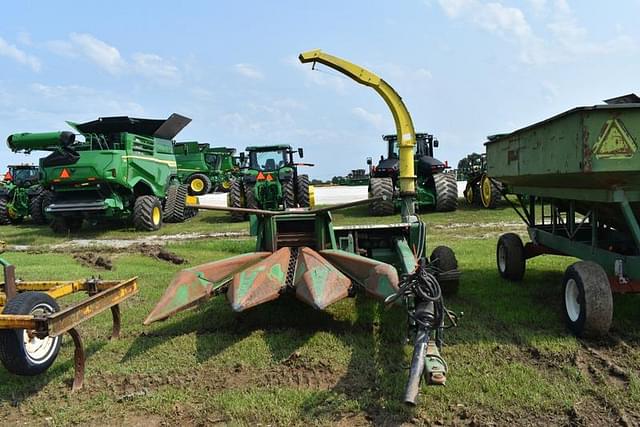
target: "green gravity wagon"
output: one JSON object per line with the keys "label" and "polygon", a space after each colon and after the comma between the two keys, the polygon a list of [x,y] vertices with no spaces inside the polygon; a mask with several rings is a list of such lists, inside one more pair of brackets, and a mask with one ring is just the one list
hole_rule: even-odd
{"label": "green gravity wagon", "polygon": [[212,191],[229,191],[234,174],[239,169],[234,155],[236,151],[234,148],[220,147],[212,147],[208,144],[195,141],[175,143],[174,150],[177,164],[178,176],[181,182],[188,185],[190,194],[198,196],[206,194]]}
{"label": "green gravity wagon", "polygon": [[39,167],[31,165],[10,165],[0,184],[0,225],[18,224],[22,222],[26,216],[30,216],[33,222],[37,224],[45,224],[46,222],[42,205],[44,194],[42,187],[39,183]]}
{"label": "green gravity wagon", "polygon": [[136,229],[150,231],[159,229],[163,222],[181,222],[194,215],[195,211],[187,206],[189,195],[187,186],[179,184],[172,139],[191,121],[187,118],[174,113],[166,120],[143,119],[126,117],[106,117],[84,123],[67,122],[80,136],[68,131],[37,133],[18,133],[8,136],[7,143],[10,149],[17,152],[50,151],[49,155],[40,159],[40,182],[46,193],[42,205],[52,227],[57,232],[72,232],[80,229],[85,219],[92,221],[107,220],[132,222]]}
{"label": "green gravity wagon", "polygon": [[488,175],[504,184],[504,194],[515,195],[519,201],[516,210],[527,226],[530,240],[525,246],[517,234],[509,233],[499,237],[496,254],[499,273],[508,280],[519,281],[523,279],[527,260],[543,254],[572,256],[581,259],[566,269],[563,281],[563,296],[564,316],[570,329],[577,335],[600,336],[607,333],[612,322],[613,308],[612,293],[640,293],[640,152],[640,98],[630,95],[609,100],[606,105],[578,107],[543,121],[508,134],[492,136],[486,143]]}

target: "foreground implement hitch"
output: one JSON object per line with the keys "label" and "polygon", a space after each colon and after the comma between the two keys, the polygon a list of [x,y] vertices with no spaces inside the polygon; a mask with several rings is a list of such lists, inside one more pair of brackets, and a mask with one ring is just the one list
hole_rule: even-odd
{"label": "foreground implement hitch", "polygon": [[[85,353],[81,337],[76,327],[81,323],[109,309],[111,310],[113,322],[111,338],[118,338],[121,330],[121,318],[119,304],[134,295],[138,291],[137,278],[132,278],[125,281],[107,281],[92,279],[82,281],[52,282],[28,282],[15,279],[14,268],[0,257],[0,262],[4,270],[4,283],[0,283],[3,291],[0,295],[0,357],[5,367],[14,374],[30,376],[40,374],[50,367],[57,356],[62,335],[67,332],[72,338],[75,346],[74,357],[74,367],[75,371],[72,391],[82,389],[84,379]],[[55,299],[80,291],[85,291],[90,295],[87,299],[59,310]]]}

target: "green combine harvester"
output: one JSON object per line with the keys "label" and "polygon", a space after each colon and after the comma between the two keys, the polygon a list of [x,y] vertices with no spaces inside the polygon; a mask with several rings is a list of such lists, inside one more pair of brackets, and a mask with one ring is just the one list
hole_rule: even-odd
{"label": "green combine harvester", "polygon": [[39,183],[39,170],[37,166],[27,165],[10,165],[4,177],[3,181],[0,181],[0,225],[18,224],[22,222],[25,217],[31,216],[32,221],[36,224],[41,225],[46,223],[42,204],[45,197],[42,187]]}
{"label": "green combine harvester", "polygon": [[159,229],[163,222],[181,222],[195,215],[196,211],[186,206],[189,199],[187,186],[179,183],[173,147],[173,139],[191,120],[174,113],[167,120],[142,119],[126,117],[107,117],[81,124],[67,122],[83,139],[78,141],[74,133],[67,131],[39,133],[17,133],[8,137],[7,144],[13,152],[51,151],[49,155],[40,159],[40,183],[46,192],[42,204],[52,228],[56,232],[73,232],[80,229],[84,220],[124,220],[132,222],[137,230],[151,231]]}
{"label": "green combine harvester", "polygon": [[229,191],[235,173],[239,170],[234,156],[236,151],[234,148],[220,147],[212,147],[208,144],[195,141],[175,143],[174,150],[177,164],[178,176],[181,182],[188,185],[190,194],[197,196],[207,194],[212,191]]}
{"label": "green combine harvester", "polygon": [[487,173],[487,167],[486,154],[479,154],[474,152],[458,162],[457,177],[457,181],[467,181],[464,192],[465,200],[471,205],[492,209],[496,208],[498,203],[502,199],[501,190],[501,184],[496,180],[489,177]]}
{"label": "green combine harvester", "polygon": [[[440,212],[457,210],[458,194],[456,178],[454,174],[445,172],[449,166],[434,157],[434,148],[438,147],[439,143],[430,133],[417,133],[414,156],[414,169],[417,173],[416,186],[416,205],[419,210],[430,209]],[[387,157],[381,156],[379,163],[373,167],[370,157],[367,162],[371,169],[369,185],[369,198],[381,198],[379,202],[370,204],[370,214],[377,216],[390,215],[399,210],[401,205],[401,194],[398,177],[400,166],[399,146],[397,135],[387,135],[382,137],[387,143]]]}
{"label": "green combine harvester", "polygon": [[[308,175],[298,173],[298,166],[313,166],[313,164],[294,162],[293,156],[297,153],[301,159],[304,155],[303,149],[293,150],[290,145],[270,145],[266,146],[251,146],[246,148],[246,153],[240,153],[241,169],[233,181],[228,197],[228,207],[270,210],[282,210],[294,208],[309,208],[315,204],[313,192]],[[232,220],[240,221],[246,219],[246,215],[240,211],[231,211]]]}
{"label": "green combine harvester", "polygon": [[355,169],[350,172],[346,177],[339,177],[332,183],[337,185],[352,186],[361,186],[369,184],[369,176],[365,169]]}
{"label": "green combine harvester", "polygon": [[[145,320],[145,324],[163,320],[218,295],[225,295],[234,311],[241,312],[289,293],[315,309],[323,310],[337,301],[360,294],[365,294],[384,302],[387,306],[406,309],[408,334],[415,346],[403,401],[414,406],[422,381],[429,384],[445,384],[447,366],[441,354],[445,321],[455,323],[455,317],[443,304],[442,293],[452,294],[457,291],[460,274],[454,252],[445,246],[436,247],[428,257],[426,245],[426,226],[415,214],[415,191],[413,171],[413,149],[415,134],[409,113],[397,93],[384,81],[369,71],[349,62],[317,50],[300,54],[301,63],[319,62],[340,71],[356,81],[374,88],[386,101],[394,116],[398,135],[409,135],[401,144],[399,179],[402,190],[401,223],[389,225],[364,225],[344,227],[333,227],[331,210],[379,202],[380,198],[357,201],[338,206],[296,211],[275,211],[234,207],[197,206],[204,209],[222,210],[255,216],[257,235],[255,251],[189,268],[176,276],[158,303]],[[282,145],[277,156],[272,151],[251,150],[250,164],[263,174],[278,170],[276,166],[266,166],[265,161],[277,160],[286,163],[285,155],[292,150]],[[404,353],[398,355],[398,366],[403,364]]]}
{"label": "green combine harvester", "polygon": [[569,256],[581,259],[568,267],[564,274],[562,295],[565,319],[571,331],[580,336],[603,336],[609,331],[613,314],[613,293],[640,293],[640,154],[637,147],[640,142],[640,99],[633,94],[605,101],[606,105],[579,107],[511,133],[489,137],[486,143],[488,175],[504,184],[503,193],[517,196],[520,203],[514,207],[527,226],[530,239],[525,245],[517,234],[509,233],[500,237],[497,247],[497,268],[502,277],[512,281],[523,281],[527,260],[544,254]]}

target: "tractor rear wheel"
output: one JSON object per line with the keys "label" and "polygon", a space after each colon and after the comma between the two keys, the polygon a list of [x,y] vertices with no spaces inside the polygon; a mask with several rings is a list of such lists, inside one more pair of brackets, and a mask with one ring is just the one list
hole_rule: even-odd
{"label": "tractor rear wheel", "polygon": [[11,220],[9,214],[8,202],[8,198],[6,197],[0,197],[0,225],[9,225],[11,224]]}
{"label": "tractor rear wheel", "polygon": [[518,235],[514,233],[509,233],[501,235],[497,245],[496,256],[497,266],[500,275],[504,278],[511,281],[521,281],[524,277],[526,262],[524,247],[522,241]]}
{"label": "tractor rear wheel", "polygon": [[435,211],[442,212],[454,211],[457,209],[458,199],[458,194],[457,183],[455,175],[450,173],[438,173],[433,176],[436,195],[436,202]]}
{"label": "tractor rear wheel", "polygon": [[[458,264],[455,254],[452,249],[446,246],[438,246],[431,252],[430,261],[435,268],[442,293],[445,296],[455,295],[458,291],[459,285],[459,278],[451,279],[446,279],[446,273],[450,271],[457,270]],[[445,277],[441,278],[440,275],[444,273]]]}
{"label": "tractor rear wheel", "polygon": [[297,199],[299,207],[311,207],[309,179],[308,175],[298,175],[296,182],[297,192]]}
{"label": "tractor rear wheel", "polygon": [[249,185],[245,187],[245,199],[246,207],[250,209],[259,209],[259,205],[255,195],[254,187],[253,185]]}
{"label": "tractor rear wheel", "polygon": [[32,222],[38,225],[44,225],[48,223],[47,216],[46,218],[45,208],[52,202],[53,193],[47,190],[43,190],[36,196],[30,201],[30,213]]}
{"label": "tractor rear wheel", "polygon": [[[61,343],[61,336],[38,338],[26,329],[5,329],[0,331],[0,359],[7,370],[17,375],[32,376],[43,373],[50,367],[57,357]],[[40,292],[24,292],[9,300],[1,314],[16,315],[47,315],[52,314],[60,310],[56,301],[46,293]]]}
{"label": "tractor rear wheel", "polygon": [[609,281],[606,272],[599,264],[589,261],[579,261],[568,267],[564,277],[564,317],[571,331],[578,336],[598,338],[606,335],[611,325],[613,312],[613,299]]}
{"label": "tractor rear wheel", "polygon": [[207,194],[211,191],[212,187],[212,183],[209,177],[203,174],[199,173],[195,173],[189,177],[187,183],[189,187],[189,194],[197,196]]}
{"label": "tractor rear wheel", "polygon": [[[243,208],[243,196],[242,183],[238,178],[232,181],[230,192],[228,196],[228,203],[229,207],[239,208]],[[232,221],[242,221],[246,218],[244,213],[240,212],[230,212],[230,214]]]}
{"label": "tractor rear wheel", "polygon": [[53,231],[58,234],[73,233],[79,231],[82,227],[83,222],[83,218],[78,216],[57,216],[51,221],[50,226]]}
{"label": "tractor rear wheel", "polygon": [[369,205],[369,211],[371,215],[378,216],[392,215],[394,213],[393,190],[393,182],[391,178],[387,177],[381,178],[371,178],[369,186],[369,198],[383,197],[383,200],[379,200],[370,204]]}
{"label": "tractor rear wheel", "polygon": [[488,209],[492,209],[496,208],[497,204],[501,198],[501,193],[498,187],[487,175],[483,175],[483,176],[480,182],[480,189],[482,205]]}
{"label": "tractor rear wheel", "polygon": [[295,184],[293,180],[290,180],[283,183],[282,187],[283,197],[283,205],[285,209],[292,208],[296,208],[295,197]]}
{"label": "tractor rear wheel", "polygon": [[155,231],[161,228],[162,224],[162,207],[160,201],[157,197],[149,195],[144,195],[136,198],[134,206],[133,221],[135,229],[141,231]]}

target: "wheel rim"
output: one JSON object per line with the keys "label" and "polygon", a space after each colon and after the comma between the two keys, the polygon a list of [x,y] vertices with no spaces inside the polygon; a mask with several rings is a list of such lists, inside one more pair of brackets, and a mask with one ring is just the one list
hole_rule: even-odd
{"label": "wheel rim", "polygon": [[491,186],[492,184],[490,180],[486,177],[483,179],[482,186],[482,200],[485,207],[490,205],[491,203],[492,190]]}
{"label": "wheel rim", "polygon": [[158,225],[160,223],[161,213],[160,208],[159,208],[156,206],[155,206],[152,211],[152,218],[154,225]]}
{"label": "wheel rim", "polygon": [[231,186],[231,182],[226,180],[222,182],[222,187],[226,190],[228,190]]}
{"label": "wheel rim", "polygon": [[467,201],[467,202],[471,204],[473,201],[473,189],[470,185],[465,191],[465,197]]}
{"label": "wheel rim", "polygon": [[[25,329],[23,332],[23,342],[26,356],[32,363],[39,364],[48,359],[56,345],[59,337],[51,337],[39,338],[34,335],[33,336],[31,331]],[[44,315],[54,313],[54,308],[44,302],[34,307],[31,312],[32,315]]]}
{"label": "wheel rim", "polygon": [[580,316],[581,306],[579,302],[579,290],[576,281],[573,279],[569,279],[566,284],[565,289],[565,304],[566,312],[568,317],[571,322],[576,322]]}
{"label": "wheel rim", "polygon": [[501,244],[498,247],[498,266],[501,273],[503,273],[506,271],[507,257],[507,251],[505,246]]}
{"label": "wheel rim", "polygon": [[199,178],[196,178],[191,181],[191,189],[195,192],[199,192],[203,190],[204,188],[204,184],[203,180]]}

